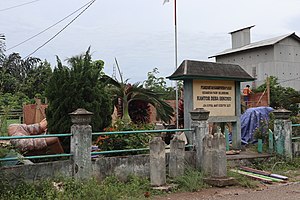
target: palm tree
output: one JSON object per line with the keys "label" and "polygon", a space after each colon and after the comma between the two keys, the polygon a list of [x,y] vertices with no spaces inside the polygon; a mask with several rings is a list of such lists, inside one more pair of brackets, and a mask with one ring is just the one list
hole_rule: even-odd
{"label": "palm tree", "polygon": [[126,82],[129,80],[123,81],[121,74],[118,65],[117,65],[121,79],[120,82],[106,75],[105,74],[103,78],[106,83],[110,85],[110,90],[113,96],[113,101],[114,105],[118,105],[118,102],[121,102],[122,106],[122,115],[123,113],[122,119],[124,122],[129,123],[132,121],[129,112],[129,105],[135,101],[142,101],[151,104],[156,110],[157,118],[165,122],[169,122],[170,121],[174,111],[172,107],[168,104],[162,100],[162,94],[158,93],[146,88],[144,88],[142,84],[138,83],[130,84]]}

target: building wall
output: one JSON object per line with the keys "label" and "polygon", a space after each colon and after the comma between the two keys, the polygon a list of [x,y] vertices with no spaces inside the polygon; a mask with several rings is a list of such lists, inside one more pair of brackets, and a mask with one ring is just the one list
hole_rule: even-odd
{"label": "building wall", "polygon": [[[219,56],[216,57],[216,62],[237,64],[244,68],[250,75],[258,79],[254,82],[254,87],[263,84],[267,76],[277,76],[280,84],[285,87],[291,87],[299,91],[300,91],[300,46],[299,42],[294,39],[290,37],[281,41],[273,46],[267,46],[250,50]],[[248,82],[242,84],[242,88],[247,84],[253,85]]]}
{"label": "building wall", "polygon": [[[268,72],[267,72],[269,68],[274,68],[274,52],[273,47],[268,46],[270,47],[264,47],[262,48],[239,52],[226,55],[218,56],[216,58],[216,62],[226,63],[237,64],[241,66],[246,72],[258,80],[254,81],[256,85],[259,85],[263,83],[268,74]],[[253,83],[251,82],[243,82],[241,88],[248,84],[253,86]]]}
{"label": "building wall", "polygon": [[300,89],[300,43],[295,40],[291,38],[286,38],[274,46],[274,57],[275,69],[278,71],[274,71],[271,73],[276,73],[278,74],[279,82],[281,82],[281,85],[285,87],[290,87],[294,88],[299,91]]}

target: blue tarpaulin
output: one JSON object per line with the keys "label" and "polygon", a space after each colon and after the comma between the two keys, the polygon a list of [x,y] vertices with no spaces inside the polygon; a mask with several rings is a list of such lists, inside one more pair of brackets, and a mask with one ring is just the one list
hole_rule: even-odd
{"label": "blue tarpaulin", "polygon": [[241,139],[243,144],[247,144],[250,143],[255,142],[255,140],[253,136],[254,134],[255,129],[260,126],[261,121],[265,121],[268,122],[269,118],[269,113],[273,111],[274,109],[270,107],[258,107],[254,108],[250,108],[245,111],[241,116]]}

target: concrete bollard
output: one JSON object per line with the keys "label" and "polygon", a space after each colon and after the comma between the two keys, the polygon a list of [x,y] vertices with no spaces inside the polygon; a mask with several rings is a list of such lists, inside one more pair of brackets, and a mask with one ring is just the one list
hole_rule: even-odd
{"label": "concrete bollard", "polygon": [[214,136],[210,135],[205,136],[203,143],[205,150],[204,148],[203,160],[205,161],[204,168],[203,168],[205,175],[209,178],[205,178],[204,181],[209,184],[215,186],[222,187],[231,185],[235,184],[235,179],[230,177],[227,177],[227,170],[226,147],[226,143],[225,136],[221,133],[221,129],[219,128],[217,132],[213,135]]}
{"label": "concrete bollard", "polygon": [[227,168],[226,149],[226,143],[225,136],[221,133],[221,129],[218,129],[217,133],[215,133],[212,139],[212,167],[211,176],[214,177],[218,178],[219,177],[226,177],[227,175]]}
{"label": "concrete bollard", "polygon": [[203,161],[202,170],[205,175],[211,175],[212,169],[212,155],[213,157],[212,142],[213,136],[210,134],[206,134],[203,140]]}
{"label": "concrete bollard", "polygon": [[92,136],[92,128],[89,124],[91,121],[91,117],[92,113],[80,108],[70,114],[72,123],[71,130],[72,135],[71,140],[71,153],[73,156],[71,157],[72,163],[72,174],[74,178],[78,180],[87,179],[91,178],[92,170],[91,154]]}
{"label": "concrete bollard", "polygon": [[170,149],[169,168],[169,175],[172,179],[173,178],[184,175],[184,171],[185,165],[184,161],[185,153],[185,143],[184,141],[179,139],[176,137],[174,137],[171,141],[170,145]]}
{"label": "concrete bollard", "polygon": [[292,123],[289,119],[289,118],[291,111],[290,111],[283,109],[279,109],[274,111],[273,112],[275,117],[274,124],[274,133],[275,145],[276,153],[290,159],[292,159],[293,154],[292,153]]}
{"label": "concrete bollard", "polygon": [[154,137],[150,142],[150,184],[153,186],[161,186],[166,184],[166,169],[165,150],[165,144],[161,137]]}
{"label": "concrete bollard", "polygon": [[203,168],[203,140],[205,136],[205,135],[209,133],[208,128],[208,122],[207,122],[209,115],[210,112],[202,108],[197,108],[190,112],[192,120],[192,129],[194,129],[194,135],[193,144],[195,145],[196,153],[196,168],[200,170],[204,169]]}

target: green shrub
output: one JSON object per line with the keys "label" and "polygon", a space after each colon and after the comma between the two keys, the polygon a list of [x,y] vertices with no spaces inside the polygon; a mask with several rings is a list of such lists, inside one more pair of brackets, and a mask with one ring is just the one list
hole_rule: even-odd
{"label": "green shrub", "polygon": [[113,111],[112,106],[111,99],[106,90],[105,85],[100,79],[104,74],[103,70],[104,62],[100,60],[92,61],[90,53],[90,49],[85,54],[73,57],[68,59],[69,67],[63,65],[59,59],[57,59],[58,64],[52,75],[46,91],[46,95],[49,102],[46,113],[48,124],[48,131],[51,133],[69,133],[72,123],[69,114],[79,108],[83,108],[91,112],[93,112],[91,124],[94,131],[101,131],[111,123],[111,116]]}

